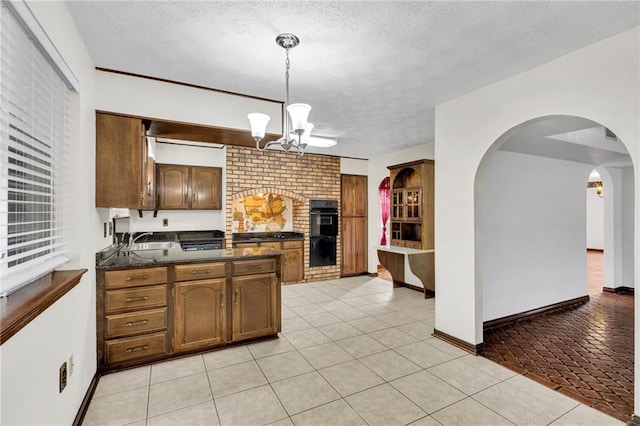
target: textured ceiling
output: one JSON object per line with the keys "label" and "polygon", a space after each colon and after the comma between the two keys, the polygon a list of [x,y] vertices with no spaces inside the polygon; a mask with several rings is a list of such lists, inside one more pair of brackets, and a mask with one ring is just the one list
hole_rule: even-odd
{"label": "textured ceiling", "polygon": [[314,150],[321,153],[361,158],[367,158],[433,141],[435,105],[544,63],[640,24],[640,3],[636,1],[592,2],[429,2],[395,1],[391,2],[243,1],[72,1],[67,4],[94,59],[96,66],[284,101],[284,50],[274,43],[278,33],[291,32],[300,38],[301,44],[291,51],[290,85],[292,101],[312,104],[310,119],[315,125],[314,134],[338,137],[339,143],[335,148]]}

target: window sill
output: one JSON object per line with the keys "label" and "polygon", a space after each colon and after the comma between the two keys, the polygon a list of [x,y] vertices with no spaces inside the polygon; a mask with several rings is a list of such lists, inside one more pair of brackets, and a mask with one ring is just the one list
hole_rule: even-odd
{"label": "window sill", "polygon": [[38,279],[2,300],[0,307],[0,346],[9,339],[77,285],[87,269],[79,269],[81,270],[55,271]]}

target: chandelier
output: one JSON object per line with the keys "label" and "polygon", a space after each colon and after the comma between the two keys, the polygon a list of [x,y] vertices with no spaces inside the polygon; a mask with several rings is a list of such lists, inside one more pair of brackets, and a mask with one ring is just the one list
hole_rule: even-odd
{"label": "chandelier", "polygon": [[[251,113],[247,116],[250,122],[252,136],[256,143],[256,149],[261,152],[273,145],[279,145],[286,151],[294,150],[303,155],[305,149],[308,145],[313,124],[307,122],[308,116],[311,109],[310,105],[302,103],[289,104],[289,71],[290,65],[289,54],[289,50],[295,47],[299,44],[299,40],[297,36],[288,33],[284,33],[276,36],[276,43],[286,51],[286,69],[285,73],[286,91],[285,106],[286,104],[286,111],[284,119],[284,130],[283,135],[279,140],[267,142],[261,149],[260,141],[264,138],[267,124],[271,118],[267,115],[262,113]],[[292,128],[294,135],[291,135],[290,128]]]}

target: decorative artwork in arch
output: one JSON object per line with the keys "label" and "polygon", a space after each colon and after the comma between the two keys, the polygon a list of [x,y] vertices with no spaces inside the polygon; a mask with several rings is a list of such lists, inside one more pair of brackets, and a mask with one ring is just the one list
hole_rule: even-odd
{"label": "decorative artwork in arch", "polygon": [[293,230],[292,223],[292,199],[278,194],[268,193],[251,195],[241,199],[234,200],[232,204],[233,215],[232,228],[232,233],[253,232],[284,232]]}

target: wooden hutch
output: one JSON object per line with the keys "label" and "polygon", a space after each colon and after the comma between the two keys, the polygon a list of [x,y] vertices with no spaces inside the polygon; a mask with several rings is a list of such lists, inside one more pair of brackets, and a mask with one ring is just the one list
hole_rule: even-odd
{"label": "wooden hutch", "polygon": [[379,260],[384,267],[390,271],[395,286],[406,286],[425,291],[425,297],[435,291],[434,266],[434,175],[435,165],[433,160],[424,159],[411,162],[389,166],[390,174],[390,229],[391,235],[390,246],[378,248]]}

